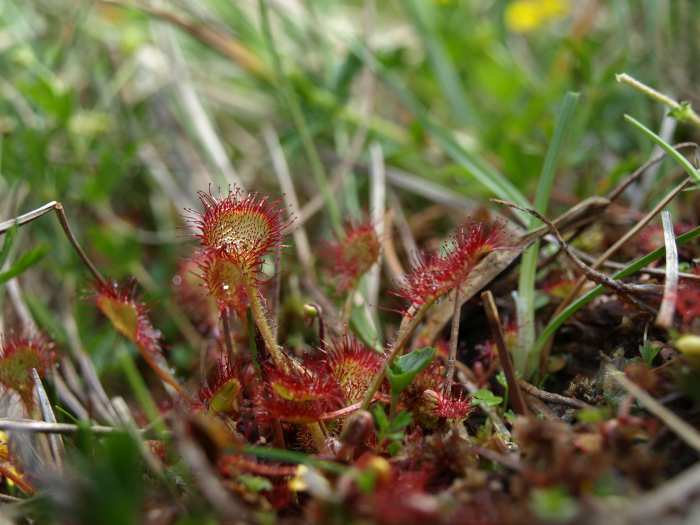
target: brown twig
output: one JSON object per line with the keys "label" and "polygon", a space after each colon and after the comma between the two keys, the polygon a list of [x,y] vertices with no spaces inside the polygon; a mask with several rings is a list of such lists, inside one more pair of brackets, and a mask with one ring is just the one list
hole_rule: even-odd
{"label": "brown twig", "polygon": [[498,351],[500,363],[506,377],[508,386],[510,403],[514,411],[520,415],[527,415],[528,411],[515,373],[509,352],[505,343],[502,327],[498,312],[492,293],[489,290],[482,292],[481,297],[483,302],[484,308],[496,346]]}
{"label": "brown twig", "polygon": [[[689,182],[687,178],[667,194],[649,213],[632,228],[621,237],[591,264],[591,269],[596,269],[651,221]],[[567,295],[557,307],[552,316],[552,320],[563,311],[578,295],[586,281],[586,275],[580,277]],[[543,349],[540,355],[540,370],[544,370],[551,349],[552,339],[550,339]],[[612,198],[616,198],[619,194],[617,189],[610,193]],[[652,164],[646,163],[643,168],[647,168]],[[642,168],[640,168],[637,172],[642,173]],[[651,160],[660,160],[660,158]],[[689,145],[685,143],[681,145]]]}
{"label": "brown twig", "polygon": [[100,286],[107,286],[107,282],[102,276],[96,267],[89,258],[80,245],[77,239],[74,235],[71,229],[66,215],[63,206],[60,202],[56,202],[54,208],[62,228],[71,244],[82,261],[89,270]]}
{"label": "brown twig", "polygon": [[519,206],[513,203],[496,199],[492,201],[532,214],[548,226],[555,235],[561,246],[563,251],[576,266],[583,272],[585,277],[616,292],[641,309],[654,314],[655,310],[638,300],[634,295],[636,292],[635,288],[613,279],[607,275],[598,271],[587,265],[577,257],[574,253],[570,251],[568,245],[555,225],[548,219],[536,210]]}
{"label": "brown twig", "polygon": [[527,393],[534,397],[546,402],[554,403],[569,406],[575,408],[581,409],[590,407],[591,406],[582,401],[577,399],[546,391],[540,389],[528,382],[522,379],[521,378],[518,382],[521,388]]}
{"label": "brown twig", "polygon": [[[606,196],[610,201],[614,201],[632,184],[647,170],[656,164],[665,159],[668,154],[665,152],[662,153],[646,162],[631,174],[623,179],[618,185],[609,192]],[[690,147],[695,147],[696,149],[699,145],[694,142],[684,142],[673,145],[674,149],[678,150]]]}

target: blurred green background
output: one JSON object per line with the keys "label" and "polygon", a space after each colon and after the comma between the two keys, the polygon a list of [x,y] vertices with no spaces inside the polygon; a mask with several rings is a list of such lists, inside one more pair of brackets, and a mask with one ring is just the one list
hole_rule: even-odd
{"label": "blurred green background", "polygon": [[[121,279],[134,275],[141,283],[170,345],[172,360],[181,367],[190,367],[195,359],[179,333],[175,304],[160,302],[170,296],[170,281],[179,261],[191,251],[182,209],[196,205],[196,191],[236,184],[277,195],[281,193],[272,165],[274,154],[284,153],[302,207],[317,199],[323,180],[342,179],[333,195],[342,218],[368,208],[368,168],[372,143],[382,147],[390,189],[399,198],[407,214],[419,213],[435,202],[466,210],[485,203],[498,187],[532,199],[559,106],[567,90],[581,94],[559,163],[550,212],[567,208],[584,196],[599,193],[648,158],[653,145],[621,118],[627,112],[673,141],[692,137],[690,128],[670,122],[662,125],[665,108],[615,81],[615,73],[626,72],[680,100],[696,102],[700,42],[697,38],[700,4],[691,0],[585,1],[542,0],[268,1],[269,31],[265,31],[258,2],[222,0],[126,1],[0,0],[0,215],[6,219],[55,199],[63,202],[79,238],[106,274]],[[60,343],[72,336],[65,319],[75,318],[78,335],[101,369],[107,366],[117,338],[105,323],[98,323],[85,296],[89,281],[54,219],[46,217],[19,232],[14,257],[43,244],[48,254],[22,278],[20,291],[36,321]],[[333,214],[317,213],[307,224],[313,239],[329,235]],[[664,184],[662,168],[648,193]]]}

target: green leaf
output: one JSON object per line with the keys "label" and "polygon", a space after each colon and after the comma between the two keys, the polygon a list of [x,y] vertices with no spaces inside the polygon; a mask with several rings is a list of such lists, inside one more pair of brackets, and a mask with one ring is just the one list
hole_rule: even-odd
{"label": "green leaf", "polygon": [[510,180],[490,165],[477,154],[468,150],[457,142],[452,131],[435,123],[428,111],[424,106],[406,86],[404,81],[389,71],[372,53],[368,48],[359,42],[354,42],[353,49],[359,58],[389,86],[403,103],[446,153],[471,176],[497,196],[502,199],[513,201],[522,206],[529,206],[529,202]]}
{"label": "green leaf", "polygon": [[551,487],[549,488],[534,489],[531,494],[530,501],[530,507],[537,517],[546,521],[565,522],[574,518],[579,513],[579,507],[575,499],[562,487]]}
{"label": "green leaf", "polygon": [[[513,358],[516,370],[522,377],[527,377],[537,369],[539,355],[531,351],[535,338],[535,285],[540,246],[539,241],[535,241],[523,254],[520,270],[517,305],[518,333],[518,342]],[[555,180],[557,162],[560,156],[574,113],[579,94],[567,91],[557,115],[556,124],[542,167],[535,196],[535,209],[546,216],[551,191]],[[535,217],[529,217],[529,228],[534,228],[540,222]]]}
{"label": "green leaf", "polygon": [[364,344],[379,351],[384,350],[379,342],[379,337],[375,325],[369,317],[369,313],[364,303],[359,306],[353,305],[351,312],[350,327],[351,325],[352,330]]}
{"label": "green leaf", "polygon": [[430,6],[430,3],[420,3],[415,0],[411,0],[402,3],[410,18],[418,34],[423,41],[429,63],[434,72],[442,93],[449,103],[458,123],[462,125],[469,123],[472,119],[472,111],[465,95],[465,90],[462,84],[458,73],[452,60],[449,55],[439,32],[424,15],[423,11]]}
{"label": "green leaf", "polygon": [[0,284],[3,284],[15,277],[21,274],[29,268],[40,261],[48,252],[48,247],[41,245],[25,253],[7,270],[1,273],[0,274]]}
{"label": "green leaf", "polygon": [[696,182],[700,182],[700,172],[681,154],[659,136],[641,123],[629,115],[625,115],[625,119],[643,132],[643,133],[660,147],[684,169],[690,178],[695,180]]}
{"label": "green leaf", "polygon": [[585,408],[578,411],[576,415],[577,419],[582,423],[598,423],[602,422],[606,420],[610,417],[610,411],[608,407],[602,406],[604,407],[595,407]]}
{"label": "green leaf", "polygon": [[259,458],[295,464],[302,464],[331,472],[342,474],[347,470],[347,466],[327,460],[322,460],[298,451],[275,448],[271,447],[253,446],[245,446],[236,451],[239,453],[250,454]]}
{"label": "green leaf", "polygon": [[375,404],[373,408],[373,414],[375,419],[375,423],[380,433],[384,432],[389,430],[390,423],[381,405]]}
{"label": "green leaf", "polygon": [[252,475],[248,474],[239,474],[237,478],[238,482],[245,486],[245,488],[252,492],[258,493],[259,492],[272,490],[273,486],[271,482],[266,478],[259,476]]}
{"label": "green leaf", "polygon": [[0,269],[4,266],[17,233],[18,228],[16,224],[5,233],[2,249],[0,251]]}
{"label": "green leaf", "polygon": [[494,394],[494,393],[487,389],[480,389],[472,395],[471,401],[474,405],[478,405],[490,407],[494,407],[499,405],[503,402],[503,398]]}
{"label": "green leaf", "polygon": [[395,416],[390,425],[390,429],[395,432],[400,431],[406,428],[410,424],[412,420],[412,416],[410,412],[406,411],[402,411]]}
{"label": "green leaf", "polygon": [[648,366],[652,366],[652,364],[655,358],[661,350],[661,347],[654,345],[648,341],[639,347],[640,354],[643,360]]}
{"label": "green leaf", "polygon": [[434,358],[436,354],[436,350],[430,346],[424,348],[415,350],[394,360],[387,371],[387,377],[391,386],[392,394],[397,395],[407,388],[416,376],[419,373],[427,367]]}

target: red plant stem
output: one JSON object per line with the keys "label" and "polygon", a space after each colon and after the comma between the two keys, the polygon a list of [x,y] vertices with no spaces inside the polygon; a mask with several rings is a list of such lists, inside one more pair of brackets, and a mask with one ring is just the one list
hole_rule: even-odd
{"label": "red plant stem", "polygon": [[26,494],[33,494],[34,490],[32,486],[20,475],[10,466],[0,465],[0,475],[6,478],[11,481]]}
{"label": "red plant stem", "polygon": [[446,374],[446,380],[443,393],[448,394],[451,392],[454,376],[456,359],[458,344],[459,330],[461,310],[461,303],[460,299],[461,283],[459,283],[455,290],[454,305],[450,337],[450,343]]}
{"label": "red plant stem", "polygon": [[497,308],[491,292],[487,289],[481,295],[485,311],[498,352],[501,365],[506,377],[508,387],[510,403],[514,411],[520,415],[527,415],[528,411],[514,370],[510,355],[505,343],[502,327]]}
{"label": "red plant stem", "polygon": [[250,302],[250,309],[254,319],[255,323],[276,366],[283,370],[287,371],[289,367],[286,356],[282,352],[278,346],[266,315],[263,304],[261,302],[258,290],[255,286],[247,285],[247,291]]}
{"label": "red plant stem", "polygon": [[222,457],[219,463],[219,468],[226,471],[227,474],[231,474],[230,469],[242,470],[265,476],[280,477],[295,476],[298,467],[296,466],[265,464],[254,461],[241,456],[233,455]]}
{"label": "red plant stem", "polygon": [[231,326],[230,321],[230,312],[229,308],[225,308],[220,313],[222,321],[224,336],[224,340],[227,351],[229,355],[229,359],[232,364],[235,356],[235,351]]}
{"label": "red plant stem", "polygon": [[146,362],[158,377],[165,383],[174,388],[177,393],[191,404],[194,404],[194,400],[191,396],[168,371],[158,364],[148,349],[142,348],[139,344],[139,349],[141,352],[142,356]]}
{"label": "red plant stem", "polygon": [[[319,416],[318,420],[322,421],[335,419],[343,417],[353,413],[359,410],[362,406],[362,401],[357,402],[337,410],[331,412],[327,412]],[[390,402],[390,397],[380,393],[376,393],[373,400],[378,400],[386,402]]]}
{"label": "red plant stem", "polygon": [[382,367],[375,375],[366,392],[360,408],[367,409],[372,401],[384,378],[388,368],[396,357],[397,357],[408,342],[413,332],[424,316],[432,302],[428,302],[421,305],[411,316],[408,320],[404,317],[396,339],[393,344],[389,354]]}

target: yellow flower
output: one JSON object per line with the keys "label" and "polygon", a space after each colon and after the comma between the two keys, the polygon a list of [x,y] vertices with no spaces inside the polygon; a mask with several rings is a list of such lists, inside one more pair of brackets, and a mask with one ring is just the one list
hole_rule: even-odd
{"label": "yellow flower", "polygon": [[510,31],[523,33],[532,31],[550,21],[566,15],[569,9],[569,4],[568,0],[515,0],[508,5],[505,12],[505,22]]}

